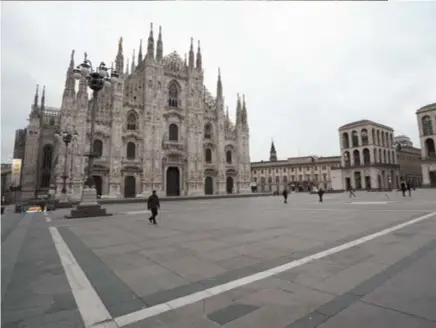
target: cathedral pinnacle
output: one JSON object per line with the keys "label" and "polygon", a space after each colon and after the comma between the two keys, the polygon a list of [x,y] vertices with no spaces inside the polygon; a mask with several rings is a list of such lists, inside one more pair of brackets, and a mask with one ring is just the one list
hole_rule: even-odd
{"label": "cathedral pinnacle", "polygon": [[115,62],[116,71],[122,74],[124,68],[124,64],[123,47],[123,39],[124,38],[120,37],[118,45],[118,52],[116,57]]}
{"label": "cathedral pinnacle", "polygon": [[38,106],[39,92],[39,84],[36,85],[36,90],[34,98],[34,107],[37,107]]}
{"label": "cathedral pinnacle", "polygon": [[241,101],[239,93],[237,95],[237,100],[236,117],[236,124],[241,123]]}
{"label": "cathedral pinnacle", "polygon": [[163,49],[162,32],[162,28],[163,27],[159,26],[159,31],[157,44],[156,53],[156,59],[158,60],[162,60],[163,56]]}
{"label": "cathedral pinnacle", "polygon": [[126,69],[126,70],[125,74],[128,75],[129,75],[129,58],[127,58]]}
{"label": "cathedral pinnacle", "polygon": [[41,109],[42,111],[45,107],[45,93],[46,87],[44,84],[42,92],[41,105]]}
{"label": "cathedral pinnacle", "polygon": [[246,125],[248,124],[247,119],[247,112],[245,99],[245,95],[243,95],[242,108],[242,112],[241,116],[242,120],[242,123]]}
{"label": "cathedral pinnacle", "polygon": [[147,55],[148,58],[153,59],[154,59],[154,46],[153,29],[153,23],[150,23],[150,32],[148,40]]}
{"label": "cathedral pinnacle", "polygon": [[136,66],[135,65],[135,49],[133,49],[132,59],[131,68],[131,73],[133,74],[134,71]]}
{"label": "cathedral pinnacle", "polygon": [[222,99],[223,93],[222,83],[221,79],[220,68],[218,68],[218,73],[217,90],[217,98]]}
{"label": "cathedral pinnacle", "polygon": [[189,66],[190,68],[194,68],[194,56],[193,43],[193,39],[191,36],[191,40],[189,54]]}
{"label": "cathedral pinnacle", "polygon": [[142,61],[142,39],[140,39],[139,49],[138,58],[138,66]]}
{"label": "cathedral pinnacle", "polygon": [[198,47],[197,51],[196,66],[197,70],[201,70],[202,68],[202,58],[200,45],[200,41],[198,41]]}

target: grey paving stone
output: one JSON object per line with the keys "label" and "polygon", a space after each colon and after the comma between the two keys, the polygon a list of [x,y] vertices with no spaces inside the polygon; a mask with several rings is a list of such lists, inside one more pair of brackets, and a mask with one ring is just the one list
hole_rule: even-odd
{"label": "grey paving stone", "polygon": [[311,313],[301,318],[289,325],[284,328],[314,328],[319,327],[319,325],[326,321],[329,317],[328,316],[318,312],[311,312]]}
{"label": "grey paving stone", "polygon": [[[317,327],[320,328],[366,328],[370,327],[375,328],[385,328],[389,327],[402,328],[435,328],[435,322],[432,322],[395,311],[367,304],[361,302],[357,302],[336,316],[332,317],[325,322]],[[289,328],[295,328],[292,324]]]}
{"label": "grey paving stone", "polygon": [[152,294],[141,297],[141,299],[147,306],[151,306],[159,304],[184,296],[203,290],[204,290],[204,286],[197,283],[193,283],[167,290],[162,291]]}
{"label": "grey paving stone", "polygon": [[434,250],[428,253],[419,259],[411,266],[405,269],[390,279],[384,284],[366,295],[363,300],[372,304],[392,309],[434,321],[436,327],[436,283],[434,283],[436,275],[436,242]]}
{"label": "grey paving stone", "polygon": [[126,314],[144,308],[145,304],[138,297],[123,281],[114,274],[108,266],[85,245],[82,242],[71,230],[66,227],[61,227],[59,231],[75,257],[77,261],[104,303],[111,311],[117,315]]}
{"label": "grey paving stone", "polygon": [[[71,322],[76,325],[71,327],[83,327],[80,317],[76,311],[76,305],[70,289],[46,223],[41,214],[33,214],[26,236],[21,246],[9,285],[2,301],[2,323],[4,327],[56,327],[55,321]],[[57,327],[70,327],[57,323]]]}
{"label": "grey paving stone", "polygon": [[212,313],[208,314],[208,318],[213,321],[219,324],[219,325],[223,325],[248,314],[260,308],[255,306],[244,304],[240,304],[236,303],[227,307]]}

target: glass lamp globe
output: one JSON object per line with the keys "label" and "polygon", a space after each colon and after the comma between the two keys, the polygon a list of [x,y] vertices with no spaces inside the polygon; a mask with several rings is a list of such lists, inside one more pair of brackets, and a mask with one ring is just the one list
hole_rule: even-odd
{"label": "glass lamp globe", "polygon": [[77,80],[79,80],[82,76],[81,70],[77,68],[76,67],[73,71],[73,77]]}
{"label": "glass lamp globe", "polygon": [[118,77],[113,75],[112,75],[110,79],[110,81],[113,85],[114,84],[118,82]]}
{"label": "glass lamp globe", "polygon": [[106,79],[105,78],[105,82],[104,83],[106,87],[107,87],[111,86],[111,81]]}

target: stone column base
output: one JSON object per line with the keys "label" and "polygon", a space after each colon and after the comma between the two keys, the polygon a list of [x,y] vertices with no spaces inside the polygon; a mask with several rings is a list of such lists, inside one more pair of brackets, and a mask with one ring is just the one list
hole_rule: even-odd
{"label": "stone column base", "polygon": [[83,190],[81,202],[79,204],[76,208],[72,210],[69,216],[66,216],[67,219],[78,218],[94,217],[105,216],[110,216],[113,214],[108,214],[105,209],[101,207],[101,206],[97,201],[97,193],[95,188],[91,188],[85,187]]}

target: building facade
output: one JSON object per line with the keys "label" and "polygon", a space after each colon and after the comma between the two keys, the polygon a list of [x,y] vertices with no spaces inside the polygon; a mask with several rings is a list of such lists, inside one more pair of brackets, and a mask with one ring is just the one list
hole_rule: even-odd
{"label": "building facade", "polygon": [[414,147],[412,141],[406,136],[403,135],[399,136],[394,136],[394,146],[396,150],[397,156],[397,161],[399,166],[400,176],[400,180],[409,181],[414,187],[420,187],[422,184],[421,156],[421,149]]}
{"label": "building facade", "polygon": [[309,156],[289,158],[285,160],[278,160],[274,143],[272,141],[270,152],[270,157],[269,161],[252,162],[251,167],[252,185],[260,192],[272,192],[281,193],[286,187],[288,190],[305,191],[312,190],[314,187],[329,190],[333,189],[334,182],[333,175],[333,171],[340,167],[340,156],[325,157]]}
{"label": "building facade", "polygon": [[[212,96],[204,84],[203,60],[199,43],[195,54],[192,38],[188,54],[184,61],[176,51],[164,56],[162,34],[160,27],[156,44],[151,26],[145,56],[140,42],[138,55],[131,58],[131,63],[125,63],[122,37],[118,45],[118,52],[115,58],[115,68],[121,75],[116,85],[106,86],[99,92],[98,99],[89,99],[86,79],[82,78],[76,85],[73,75],[75,63],[73,50],[67,72],[61,108],[57,110],[46,108],[43,93],[41,105],[36,94],[26,131],[23,177],[23,188],[48,188],[53,185],[59,194],[62,188],[62,177],[66,166],[69,193],[72,198],[80,198],[85,177],[86,161],[84,154],[90,151],[89,141],[91,109],[97,100],[96,126],[92,152],[96,155],[93,174],[98,194],[104,197],[146,197],[155,189],[160,194],[171,196],[234,193],[250,192],[250,181],[249,129],[245,97],[238,97],[236,107],[236,123],[231,122],[225,104],[221,76],[218,71],[216,97]],[[78,135],[67,149],[55,134],[56,131],[75,131]]]}
{"label": "building facade", "polygon": [[421,166],[423,182],[423,186],[430,187],[436,187],[436,146],[435,148],[436,140],[436,103],[431,104],[421,108],[416,112],[418,123],[421,148],[421,155],[422,159]]}
{"label": "building facade", "polygon": [[399,179],[399,167],[393,141],[393,129],[387,126],[367,120],[360,120],[340,127],[339,131],[343,185],[345,189],[389,189],[398,187]]}

